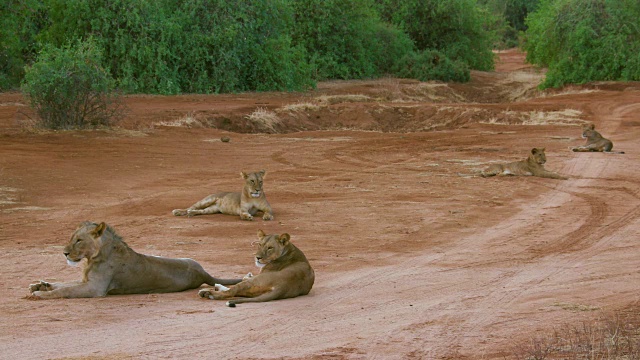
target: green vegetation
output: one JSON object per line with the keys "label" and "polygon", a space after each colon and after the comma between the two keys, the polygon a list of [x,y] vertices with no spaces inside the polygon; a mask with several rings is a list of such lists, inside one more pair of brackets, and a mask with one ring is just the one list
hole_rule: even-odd
{"label": "green vegetation", "polygon": [[493,47],[502,49],[520,46],[520,39],[522,35],[527,29],[525,20],[528,15],[536,10],[539,4],[540,0],[479,0],[479,3],[486,7],[494,16],[493,21],[489,24],[499,36]]}
{"label": "green vegetation", "polygon": [[294,42],[304,47],[308,55],[308,61],[314,69],[315,80],[336,79],[354,79],[378,77],[390,72],[395,60],[413,50],[413,43],[406,34],[394,27],[381,21],[376,11],[372,0],[292,0],[296,21],[292,29]]}
{"label": "green vegetation", "polygon": [[542,0],[539,9],[527,18],[528,29],[524,48],[527,52],[527,61],[549,69],[542,87],[558,87],[571,83],[581,84],[592,81],[613,80],[635,81],[640,80],[640,26],[638,22],[640,15],[640,3],[636,0]]}
{"label": "green vegetation", "polygon": [[422,81],[426,81],[430,79],[438,79],[444,81],[450,81],[465,82],[470,80],[470,73],[466,64],[461,61],[453,61],[438,51],[436,50],[426,50],[419,53],[410,53],[401,58],[396,65],[394,73],[399,77],[410,78],[414,78]]}
{"label": "green vegetation", "polygon": [[40,126],[51,129],[63,129],[93,127],[110,125],[121,113],[117,94],[114,90],[114,82],[107,72],[101,65],[102,61],[101,54],[93,42],[90,40],[82,43],[78,42],[66,45],[61,48],[50,46],[45,47],[38,56],[38,61],[31,66],[27,67],[24,80],[23,91],[38,116]]}
{"label": "green vegetation", "polygon": [[[251,0],[241,2],[229,0],[187,0],[178,2],[170,0],[115,0],[107,2],[98,0],[7,0],[0,5],[0,89],[13,89],[24,79],[24,68],[34,63],[41,49],[62,48],[67,44],[91,38],[96,49],[102,53],[102,67],[109,69],[119,89],[126,93],[214,93],[277,90],[288,91],[309,89],[319,80],[376,78],[400,71],[407,76],[414,76],[406,70],[407,59],[432,59],[432,53],[445,64],[455,64],[456,69],[490,69],[494,66],[491,48],[496,34],[487,20],[489,12],[474,0]],[[468,79],[468,73],[463,76],[450,76],[449,70],[422,72],[421,79]]]}
{"label": "green vegetation", "polygon": [[495,41],[495,33],[488,31],[485,27],[491,19],[491,14],[483,7],[479,6],[475,0],[378,0],[381,11],[386,20],[397,26],[408,34],[415,44],[418,51],[437,50],[453,61],[462,61],[472,69],[483,70],[493,70],[493,60],[492,45]]}
{"label": "green vegetation", "polygon": [[126,93],[218,93],[277,90],[282,91],[306,90],[322,80],[375,78],[388,75],[429,80],[468,81],[471,70],[491,70],[494,65],[493,48],[512,47],[522,42],[531,63],[549,68],[543,87],[600,80],[640,80],[640,2],[635,0],[248,0],[239,2],[231,0],[115,0],[107,2],[98,0],[6,0],[0,4],[0,90],[16,88],[24,79],[25,68],[33,64],[42,49],[63,48],[67,44],[91,38],[97,51],[102,53],[101,66],[110,70],[117,88]]}

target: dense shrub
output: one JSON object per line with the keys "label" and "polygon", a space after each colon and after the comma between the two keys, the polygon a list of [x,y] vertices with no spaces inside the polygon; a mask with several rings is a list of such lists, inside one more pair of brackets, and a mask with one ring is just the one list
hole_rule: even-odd
{"label": "dense shrub", "polygon": [[0,90],[12,89],[18,87],[24,75],[24,66],[32,62],[35,58],[37,52],[35,39],[44,24],[46,17],[43,12],[43,6],[39,0],[5,0],[0,2]]}
{"label": "dense shrub", "polygon": [[488,23],[494,19],[486,8],[479,6],[475,0],[376,0],[384,18],[404,30],[415,43],[417,49],[421,51],[431,49],[439,51],[452,60],[465,62],[470,68],[480,70],[492,70],[494,65],[494,56],[492,50],[492,45],[496,39],[496,34],[488,30]]}
{"label": "dense shrub", "polygon": [[528,17],[525,49],[527,53],[527,61],[549,68],[543,87],[559,87],[568,83],[580,83],[603,80],[640,80],[640,27],[637,22],[640,17],[640,3],[636,0],[542,0],[539,9]]}
{"label": "dense shrub", "polygon": [[493,65],[490,37],[497,22],[487,20],[491,14],[473,0],[212,0],[111,0],[7,0],[0,4],[0,88],[14,87],[24,75],[24,66],[33,63],[39,47],[51,45],[60,48],[71,42],[93,37],[96,46],[102,50],[104,67],[109,69],[119,89],[129,93],[214,93],[270,90],[302,90],[315,86],[316,80],[335,79],[373,78],[389,74],[398,60],[415,50],[435,50],[455,63],[460,61],[475,69],[489,70]]}
{"label": "dense shrub", "polygon": [[293,14],[288,0],[249,0],[240,2],[232,0],[189,0],[177,2],[170,0],[115,0],[107,2],[96,0],[49,0],[51,9],[50,14],[52,24],[42,36],[46,41],[59,45],[70,37],[79,39],[90,33],[104,50],[105,59],[120,87],[129,92],[140,92],[170,94],[185,92],[210,93],[258,90],[288,90],[303,89],[313,85],[310,67],[306,64],[304,48],[291,45],[290,28],[293,24]]}
{"label": "dense shrub", "polygon": [[400,77],[417,79],[422,81],[433,80],[465,82],[470,80],[470,72],[466,64],[460,61],[453,61],[437,50],[426,50],[419,53],[410,53],[401,58],[396,65],[394,73]]}
{"label": "dense shrub", "polygon": [[317,79],[349,79],[379,76],[389,71],[392,63],[400,56],[412,50],[413,44],[406,34],[381,21],[375,8],[373,0],[292,0],[295,16],[295,25],[292,30],[294,42],[305,47],[311,64],[315,69]]}
{"label": "dense shrub", "polygon": [[118,96],[114,89],[114,82],[107,71],[101,66],[101,53],[93,41],[71,43],[59,48],[48,45],[39,53],[37,61],[31,66],[27,68],[22,89],[39,118],[39,124],[45,128],[56,129],[63,129],[93,127],[104,125],[108,126],[121,115],[122,108],[118,100]]}

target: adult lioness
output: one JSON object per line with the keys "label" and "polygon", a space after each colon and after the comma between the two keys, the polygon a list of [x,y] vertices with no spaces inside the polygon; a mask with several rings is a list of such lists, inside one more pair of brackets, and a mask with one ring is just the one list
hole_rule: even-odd
{"label": "adult lioness", "polygon": [[243,281],[228,288],[217,284],[214,289],[201,289],[198,294],[200,297],[218,300],[224,300],[236,297],[242,298],[227,301],[227,306],[233,307],[237,304],[249,302],[262,302],[295,297],[308,294],[313,285],[315,277],[314,272],[302,251],[290,242],[290,235],[285,233],[280,235],[267,235],[260,229],[257,234],[259,239],[258,250],[255,255],[255,263],[262,271],[256,276],[246,276]]}
{"label": "adult lioness", "polygon": [[273,220],[273,213],[264,193],[263,188],[263,180],[266,173],[264,169],[258,172],[249,173],[241,172],[241,175],[245,182],[242,192],[223,192],[210,195],[199,201],[187,209],[176,209],[171,212],[176,216],[181,216],[186,215],[190,216],[220,213],[232,215],[239,215],[242,220],[253,220],[253,216],[259,211],[263,212],[263,220]]}
{"label": "adult lioness", "polygon": [[545,148],[533,148],[527,159],[505,164],[495,164],[482,171],[481,175],[484,177],[488,177],[498,175],[515,175],[534,176],[566,180],[569,178],[547,170],[543,166],[546,162]]}
{"label": "adult lioness", "polygon": [[595,130],[595,124],[589,124],[583,126],[582,138],[587,139],[585,145],[580,146],[572,148],[572,151],[577,152],[602,152],[611,153],[624,154],[624,152],[615,152],[611,151],[613,147],[613,143],[608,139],[604,138],[600,133]]}
{"label": "adult lioness", "polygon": [[77,298],[102,297],[108,294],[132,294],[177,292],[195,288],[205,283],[213,286],[217,283],[230,285],[239,283],[242,279],[218,279],[211,276],[195,260],[167,258],[140,254],[131,249],[112,228],[103,222],[99,224],[84,221],[74,233],[64,250],[64,254],[69,264],[75,265],[83,259],[87,259],[82,280],[68,283],[50,283],[43,281],[30,285],[31,298],[51,299],[56,298]]}

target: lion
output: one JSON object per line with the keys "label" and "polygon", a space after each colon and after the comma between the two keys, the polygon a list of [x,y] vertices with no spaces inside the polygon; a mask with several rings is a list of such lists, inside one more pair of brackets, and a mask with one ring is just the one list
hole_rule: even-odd
{"label": "lion", "polygon": [[213,289],[201,289],[198,293],[199,297],[217,300],[233,299],[226,302],[226,306],[233,307],[237,304],[251,302],[264,302],[273,300],[291,298],[308,294],[314,284],[315,274],[303,252],[291,243],[289,234],[285,233],[280,235],[267,235],[260,229],[258,235],[258,249],[255,255],[255,265],[262,269],[259,274],[254,276],[250,274],[244,277],[242,282],[228,288],[217,283]]}
{"label": "lion", "polygon": [[565,180],[569,178],[547,170],[543,166],[546,162],[545,148],[533,148],[527,159],[505,164],[495,164],[490,166],[481,172],[482,177],[488,177],[498,175],[511,175],[534,176]]}
{"label": "lion", "polygon": [[178,292],[200,287],[204,283],[213,286],[217,284],[233,285],[239,283],[243,279],[220,279],[212,277],[196,261],[186,258],[169,258],[139,254],[130,248],[114,230],[113,228],[103,222],[99,224],[84,221],[75,232],[64,249],[64,254],[69,264],[76,266],[83,258],[87,259],[82,280],[68,283],[51,283],[40,281],[29,286],[32,299],[80,298],[102,297],[113,294],[140,294]]}
{"label": "lion", "polygon": [[263,190],[263,181],[266,173],[264,169],[260,171],[251,173],[240,172],[245,182],[242,192],[222,192],[210,195],[199,201],[187,209],[175,209],[171,212],[176,216],[191,216],[220,213],[232,215],[239,215],[242,220],[253,220],[253,216],[259,211],[263,212],[263,220],[273,220],[273,212]]}
{"label": "lion", "polygon": [[624,154],[624,152],[612,152],[613,145],[612,141],[603,137],[600,133],[595,130],[595,124],[589,124],[583,126],[582,138],[587,139],[585,145],[574,147],[573,146],[572,151],[577,152],[602,152],[609,153]]}

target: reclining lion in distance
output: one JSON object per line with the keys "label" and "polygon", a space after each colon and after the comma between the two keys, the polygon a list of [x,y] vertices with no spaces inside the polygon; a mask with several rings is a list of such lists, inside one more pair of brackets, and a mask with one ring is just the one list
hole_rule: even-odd
{"label": "reclining lion in distance", "polygon": [[103,222],[99,224],[84,221],[74,233],[64,249],[64,254],[69,264],[74,266],[83,259],[87,259],[82,280],[68,283],[50,283],[42,281],[30,285],[31,299],[38,299],[103,297],[109,294],[139,294],[177,292],[196,288],[205,283],[209,285],[222,284],[230,285],[239,283],[242,279],[218,279],[211,276],[195,260],[184,258],[178,259],[139,254],[130,248],[112,228]]}
{"label": "reclining lion in distance", "polygon": [[565,180],[569,178],[547,170],[543,166],[546,162],[545,148],[533,148],[530,153],[527,159],[522,160],[505,164],[495,164],[490,166],[481,172],[482,177],[488,177],[498,175],[504,176],[509,175],[534,176]]}
{"label": "reclining lion in distance", "polygon": [[249,274],[239,283],[228,288],[217,283],[213,289],[203,289],[199,291],[198,295],[203,298],[218,300],[229,300],[226,305],[233,308],[237,304],[251,302],[264,302],[273,300],[291,298],[308,294],[313,286],[315,277],[314,272],[302,251],[291,243],[289,234],[285,233],[280,235],[267,235],[260,229],[258,235],[259,240],[258,249],[255,255],[255,264],[262,269],[258,275],[253,276]]}
{"label": "reclining lion in distance", "polygon": [[595,130],[595,124],[589,124],[583,126],[582,138],[586,139],[585,145],[578,146],[572,148],[572,151],[577,152],[602,152],[609,153],[624,154],[624,152],[612,152],[613,145],[612,141],[603,137],[600,133]]}
{"label": "reclining lion in distance", "polygon": [[262,220],[273,220],[273,213],[271,207],[266,198],[263,188],[263,180],[266,173],[264,169],[258,172],[249,173],[241,172],[241,176],[245,180],[245,184],[241,192],[222,192],[210,195],[199,201],[187,209],[176,209],[171,212],[176,216],[190,216],[221,213],[232,215],[239,215],[242,220],[253,220],[253,216],[259,211],[263,212]]}

